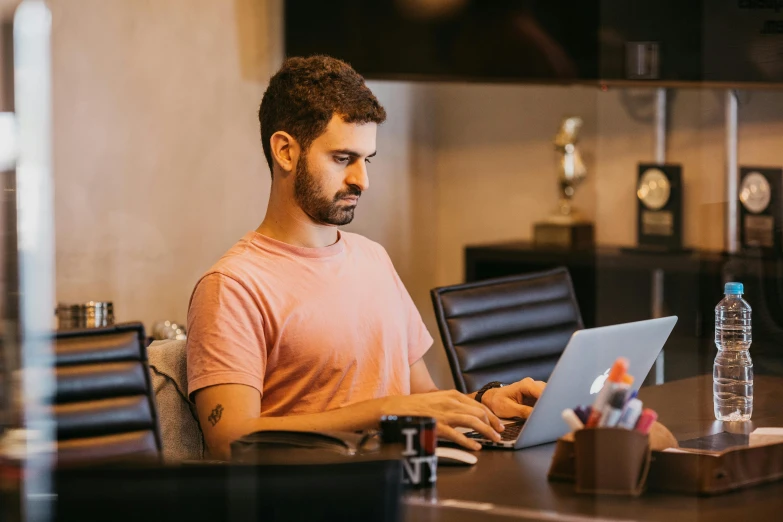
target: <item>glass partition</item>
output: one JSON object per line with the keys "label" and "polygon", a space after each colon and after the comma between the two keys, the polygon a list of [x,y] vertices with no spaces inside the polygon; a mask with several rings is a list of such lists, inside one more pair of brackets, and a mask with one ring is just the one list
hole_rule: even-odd
{"label": "glass partition", "polygon": [[[136,477],[155,506],[182,501],[231,520],[265,512],[274,503],[258,487],[271,475],[253,475],[243,463],[221,464],[213,429],[234,415],[225,399],[198,402],[203,389],[227,384],[251,389],[255,417],[231,437],[265,429],[294,412],[341,419],[337,432],[378,428],[331,410],[411,392],[456,389],[468,394],[468,406],[481,388],[488,398],[527,376],[547,383],[569,408],[612,405],[604,390],[623,391],[620,415],[637,392],[642,406],[657,410],[655,443],[705,449],[750,443],[750,431],[782,424],[772,401],[783,389],[783,171],[779,161],[783,108],[773,12],[757,3],[589,2],[579,8],[590,25],[569,36],[577,21],[537,2],[498,2],[494,8],[463,0],[404,0],[369,8],[345,0],[336,11],[322,2],[308,19],[307,2],[282,0],[55,2],[26,0],[19,9],[12,39],[2,39],[3,74],[15,78],[14,93],[4,80],[0,124],[0,152],[18,156],[2,166],[3,349],[0,353],[0,429],[24,447],[25,472],[16,518],[41,521],[77,508],[91,486],[102,509],[113,502],[131,514],[135,504],[118,492]],[[367,150],[331,150],[328,165],[360,165],[361,182],[339,179],[328,199],[356,205],[327,250],[363,235],[377,263],[348,285],[326,285],[335,272],[311,267],[289,278],[281,266],[292,257],[320,258],[295,232],[335,229],[312,214],[294,178],[305,175],[293,159],[313,145],[282,122],[275,140],[290,139],[274,161],[267,158],[274,141],[261,127],[260,101],[286,57],[301,49],[352,58],[385,115]],[[713,517],[727,509],[728,499],[662,491],[662,475],[682,476],[674,464],[656,468],[672,454],[652,453],[647,493],[628,487],[629,498],[577,493],[574,443],[561,438],[571,431],[555,398],[543,434],[511,451],[483,449],[475,467],[440,467],[436,489],[404,493],[401,520],[468,520],[488,515],[533,519],[553,511],[566,518],[637,519]],[[714,381],[716,310],[728,282],[743,283],[743,297],[752,309],[753,383],[742,355],[743,377]],[[205,275],[220,272],[225,253],[255,242],[275,251],[273,270],[261,264],[227,276],[234,293],[255,292],[243,305],[215,298],[211,327],[199,330],[197,289]],[[404,322],[425,341],[414,359],[369,351],[375,374],[358,378],[361,354],[340,352],[356,332],[371,331],[361,350],[376,349],[404,302]],[[546,45],[545,57],[578,56],[587,76],[537,76],[514,60],[538,54],[518,51],[531,41]],[[714,390],[719,398],[745,404],[755,395],[751,422],[714,422]],[[201,381],[193,375],[204,337],[222,347],[216,368]],[[780,482],[735,494],[765,514],[782,487]],[[747,342],[747,317],[740,314],[721,325],[726,350]],[[592,448],[621,448],[648,464],[644,434],[636,453],[624,432],[619,440],[591,440]],[[356,390],[397,378],[395,360],[405,378],[402,388],[367,396]],[[338,81],[327,74],[302,91],[297,84],[280,90],[303,98]],[[613,382],[611,349],[630,360],[625,382]],[[136,405],[120,414],[68,414],[86,406]],[[553,479],[557,439],[572,465]],[[382,302],[375,295],[392,288],[399,299]],[[326,474],[313,490],[342,483]],[[513,41],[484,64],[486,50]],[[523,285],[492,295],[491,284]],[[84,475],[64,464],[73,454]],[[104,369],[128,385],[116,389]],[[441,296],[465,290],[464,302]],[[423,365],[432,381],[415,382]],[[300,101],[276,107],[282,114]]]}

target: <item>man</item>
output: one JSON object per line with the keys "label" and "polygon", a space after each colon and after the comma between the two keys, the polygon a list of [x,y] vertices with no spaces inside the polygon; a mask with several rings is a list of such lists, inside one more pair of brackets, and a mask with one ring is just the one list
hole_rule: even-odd
{"label": "man", "polygon": [[453,429],[458,426],[471,428],[496,441],[503,427],[497,417],[528,416],[531,407],[521,405],[524,397],[538,398],[544,384],[527,379],[507,387],[489,389],[480,402],[455,391],[437,391],[422,357],[433,342],[383,247],[361,236],[339,231],[337,227],[351,222],[361,194],[370,187],[367,166],[376,153],[376,127],[386,119],[385,111],[361,78],[348,64],[325,56],[288,59],[270,81],[259,111],[263,149],[272,174],[270,200],[262,225],[246,235],[207,272],[194,288],[188,315],[188,389],[196,404],[207,447],[213,458],[228,459],[230,441],[258,430],[359,430],[377,426],[382,414],[433,416],[437,420],[438,434],[474,450],[481,446]]}

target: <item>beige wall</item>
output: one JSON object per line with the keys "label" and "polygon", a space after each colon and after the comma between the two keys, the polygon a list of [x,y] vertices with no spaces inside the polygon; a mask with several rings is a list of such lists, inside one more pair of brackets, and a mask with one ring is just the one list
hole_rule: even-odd
{"label": "beige wall", "polygon": [[[592,152],[595,148],[595,90],[575,87],[539,87],[508,85],[453,84],[437,86],[437,113],[436,121],[438,209],[438,282],[451,284],[463,278],[463,249],[465,244],[526,239],[531,238],[533,222],[546,216],[554,210],[558,199],[556,184],[556,155],[551,141],[563,116],[579,114],[585,119],[581,143],[590,173],[594,173]],[[595,176],[590,176],[577,192],[577,205],[589,216],[593,216]]]}
{"label": "beige wall", "polygon": [[[255,111],[269,75],[278,67],[281,57],[281,0],[61,0],[53,3],[57,284],[59,300],[113,299],[120,320],[184,319],[189,295],[195,280],[231,243],[262,220],[269,189],[269,176],[260,148]],[[551,140],[562,116],[575,113],[586,119],[582,145],[590,175],[577,194],[577,205],[596,222],[598,241],[606,244],[634,245],[636,163],[652,159],[652,92],[644,89],[599,91],[588,87],[369,82],[390,115],[378,136],[379,157],[371,165],[371,185],[350,228],[384,244],[434,336],[438,337],[429,296],[431,287],[463,281],[463,250],[466,244],[530,238],[533,223],[550,212],[556,202],[555,161]],[[717,249],[723,246],[723,92],[690,90],[672,94],[668,158],[685,166],[687,245]],[[782,165],[783,94],[755,92],[741,95],[740,162]],[[426,356],[437,383],[445,387],[452,381],[439,342]]]}
{"label": "beige wall", "polygon": [[279,18],[275,5],[256,1],[172,0],[65,0],[53,3],[55,168],[57,296],[61,301],[113,300],[119,320],[142,319],[149,327],[156,319],[184,320],[189,294],[198,276],[243,233],[257,226],[263,216],[270,184],[268,171],[260,151],[255,111],[269,74],[280,62]]}

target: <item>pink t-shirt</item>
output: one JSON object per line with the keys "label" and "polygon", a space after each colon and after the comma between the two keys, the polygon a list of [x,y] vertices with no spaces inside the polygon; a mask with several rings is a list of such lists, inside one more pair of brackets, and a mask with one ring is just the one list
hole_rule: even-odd
{"label": "pink t-shirt", "polygon": [[322,248],[297,247],[274,240],[254,231],[247,234],[226,253],[198,282],[192,295],[188,315],[187,361],[189,394],[208,386],[222,384],[245,384],[261,392],[261,414],[271,416],[315,413],[369,399],[410,393],[410,365],[420,359],[432,344],[432,339],[383,247],[359,235],[341,232],[336,244]]}

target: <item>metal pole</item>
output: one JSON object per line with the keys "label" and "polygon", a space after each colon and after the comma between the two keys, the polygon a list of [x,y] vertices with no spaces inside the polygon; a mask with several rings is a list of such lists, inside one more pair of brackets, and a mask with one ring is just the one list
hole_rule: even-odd
{"label": "metal pole", "polygon": [[654,128],[655,133],[654,144],[654,154],[655,162],[661,164],[666,163],[666,149],[667,111],[667,93],[665,88],[657,88],[655,95]]}
{"label": "metal pole", "polygon": [[[659,318],[664,316],[664,271],[659,268],[655,268],[652,274],[652,314],[653,318]],[[664,350],[662,349],[655,363],[655,385],[663,384],[665,379],[664,368]]]}
{"label": "metal pole", "polygon": [[727,199],[725,228],[726,232],[726,250],[730,253],[735,253],[739,251],[738,225],[738,182],[738,108],[736,92],[732,90],[727,90],[725,97],[726,141],[726,195]]}
{"label": "metal pole", "polygon": [[[663,165],[666,161],[667,103],[667,93],[665,88],[657,88],[655,95],[654,128],[655,137],[654,142],[654,152],[655,162]],[[651,286],[651,312],[653,318],[663,317],[664,289],[664,273],[662,269],[657,268],[652,271]],[[662,384],[664,380],[664,350],[662,349],[655,363],[655,385]]]}

